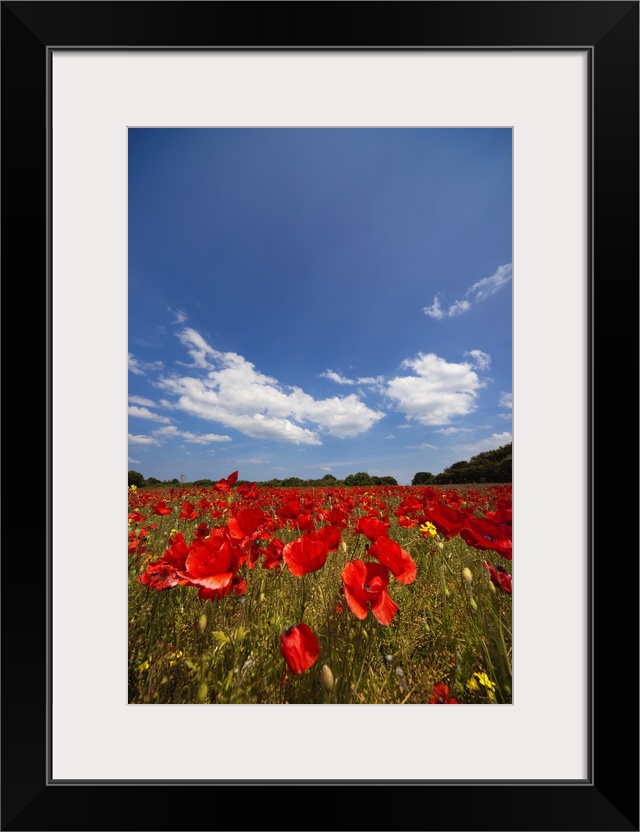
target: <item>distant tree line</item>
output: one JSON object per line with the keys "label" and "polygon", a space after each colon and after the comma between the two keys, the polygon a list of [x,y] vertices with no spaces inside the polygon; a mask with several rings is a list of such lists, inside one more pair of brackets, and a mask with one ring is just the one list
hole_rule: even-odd
{"label": "distant tree line", "polygon": [[[304,479],[297,477],[290,477],[283,479],[273,479],[258,482],[257,485],[263,487],[300,488],[316,487],[321,488],[347,486],[398,485],[397,480],[391,476],[374,476],[364,472],[349,475],[343,481],[330,474],[325,475],[319,479]],[[137,488],[175,486],[208,488],[213,486],[219,481],[206,478],[196,480],[192,482],[184,482],[176,478],[169,480],[159,480],[153,477],[146,478],[139,472],[133,470],[128,472],[128,486],[133,485]],[[238,480],[236,485],[253,484],[247,480]]]}
{"label": "distant tree line", "polygon": [[[413,478],[411,485],[430,485],[472,483],[504,483],[512,481],[512,442],[497,449],[481,453],[466,461],[455,462],[441,473],[436,475],[429,472],[417,472]],[[304,479],[293,477],[258,482],[257,486],[283,488],[323,488],[347,486],[378,486],[383,485],[398,486],[397,480],[391,476],[374,476],[364,472],[351,474],[341,480],[328,473],[319,479]],[[206,478],[187,483],[182,479],[160,480],[153,477],[146,478],[139,472],[131,470],[128,473],[128,486],[134,485],[138,488],[149,487],[153,488],[182,486],[208,488],[213,486],[219,481]],[[252,484],[247,480],[237,480],[237,485]]]}
{"label": "distant tree line", "polygon": [[493,450],[484,452],[472,457],[469,461],[455,462],[441,473],[436,475],[429,472],[417,472],[413,478],[411,485],[478,483],[506,483],[512,481],[512,442]]}

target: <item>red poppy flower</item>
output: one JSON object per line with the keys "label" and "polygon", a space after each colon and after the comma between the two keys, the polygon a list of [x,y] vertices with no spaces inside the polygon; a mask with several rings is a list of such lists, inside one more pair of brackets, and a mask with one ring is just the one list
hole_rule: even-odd
{"label": "red poppy flower", "polygon": [[369,540],[374,541],[380,537],[388,535],[389,528],[389,524],[382,521],[376,517],[364,516],[359,518],[354,529],[355,533],[360,533],[366,536]]}
{"label": "red poppy flower", "polygon": [[433,688],[433,698],[426,704],[459,704],[457,700],[450,697],[450,691],[449,686],[442,682],[437,682]]}
{"label": "red poppy flower", "polygon": [[375,557],[393,573],[395,578],[401,583],[406,584],[410,584],[415,580],[417,572],[416,564],[411,555],[407,552],[395,541],[387,537],[380,537],[369,547],[368,554]]}
{"label": "red poppy flower", "polygon": [[228,492],[231,488],[236,482],[238,478],[238,471],[235,471],[226,478],[220,479],[213,487],[217,490],[223,492]]}
{"label": "red poppy flower", "polygon": [[386,566],[376,562],[365,563],[360,560],[354,560],[347,564],[342,573],[343,587],[348,606],[357,619],[364,620],[367,616],[370,603],[372,613],[380,623],[386,626],[390,624],[399,608],[387,593],[387,587],[389,579],[389,571]]}
{"label": "red poppy flower", "polygon": [[172,514],[172,509],[167,506],[165,500],[159,500],[152,508],[153,513],[160,516],[166,516]]}
{"label": "red poppy flower", "polygon": [[229,595],[232,589],[236,595],[240,596],[244,594],[247,587],[247,581],[239,576],[235,576],[230,583],[221,589],[210,589],[202,587],[199,591],[197,596],[205,600],[219,600],[223,597]]}
{"label": "red poppy flower", "polygon": [[292,573],[299,577],[310,572],[316,571],[323,567],[326,561],[328,553],[328,546],[326,541],[312,533],[308,533],[284,546],[282,554],[284,561]]}
{"label": "red poppy flower", "polygon": [[340,544],[342,538],[340,530],[337,526],[327,525],[316,530],[315,536],[325,541],[329,551],[335,551]]}
{"label": "red poppy flower", "polygon": [[162,558],[163,561],[169,564],[175,569],[185,571],[185,567],[186,559],[189,553],[189,548],[185,541],[183,533],[179,532],[169,539],[169,546]]}
{"label": "red poppy flower", "polygon": [[481,550],[491,550],[496,551],[506,559],[512,560],[512,527],[485,517],[481,518],[470,516],[467,520],[465,526],[460,532],[460,536],[469,545]]}
{"label": "red poppy flower", "polygon": [[508,594],[512,594],[512,575],[506,571],[503,566],[498,565],[495,569],[492,565],[485,561],[482,565],[489,571],[492,584],[498,589]]}
{"label": "red poppy flower", "polygon": [[198,518],[198,513],[195,508],[194,504],[188,501],[182,504],[179,519],[194,520]]}
{"label": "red poppy flower", "polygon": [[197,527],[195,533],[195,537],[200,538],[205,537],[209,535],[210,531],[209,527],[206,521],[202,521]]}
{"label": "red poppy flower", "polygon": [[281,635],[281,642],[280,651],[293,675],[300,675],[310,668],[318,658],[320,650],[318,639],[308,625],[303,622],[298,625],[290,628]]}
{"label": "red poppy flower", "polygon": [[322,514],[326,522],[334,526],[341,528],[347,528],[346,518],[347,516],[346,511],[337,506],[333,506],[330,510],[323,511]]}
{"label": "red poppy flower", "polygon": [[269,569],[279,567],[282,565],[282,552],[285,544],[279,538],[273,538],[268,545],[265,551],[262,563],[262,568]]}
{"label": "red poppy flower", "polygon": [[145,572],[137,578],[137,581],[159,591],[174,587],[179,584],[179,579],[175,568],[162,560],[148,564]]}
{"label": "red poppy flower", "polygon": [[456,508],[450,506],[445,503],[441,502],[429,506],[425,511],[425,517],[436,526],[438,532],[448,539],[457,535],[466,524],[468,519],[467,515]]}
{"label": "red poppy flower", "polygon": [[209,537],[202,539],[195,538],[190,545],[184,571],[179,571],[179,577],[183,579],[190,585],[214,589],[223,589],[231,583],[240,566],[246,562],[246,555],[229,537],[226,529],[214,529]]}
{"label": "red poppy flower", "polygon": [[300,500],[292,500],[286,502],[277,512],[277,516],[282,519],[291,520],[296,519],[299,515],[301,511]]}
{"label": "red poppy flower", "polygon": [[243,483],[238,487],[238,491],[242,497],[249,500],[254,499],[258,496],[257,485],[258,483],[254,482],[250,484]]}

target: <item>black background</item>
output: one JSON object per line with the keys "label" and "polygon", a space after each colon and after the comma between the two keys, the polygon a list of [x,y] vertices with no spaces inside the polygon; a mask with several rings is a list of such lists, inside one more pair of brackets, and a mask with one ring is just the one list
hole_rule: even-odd
{"label": "black background", "polygon": [[[3,411],[6,451],[2,571],[2,830],[503,830],[639,830],[638,717],[638,243],[639,3],[635,2],[478,2],[2,2],[2,272],[8,325],[2,366],[8,393]],[[592,74],[590,320],[589,504],[590,680],[589,776],[586,782],[370,783],[361,781],[281,782],[266,768],[263,781],[222,783],[52,783],[47,781],[49,685],[47,662],[49,639],[47,565],[51,559],[49,527],[30,518],[51,515],[50,471],[51,335],[47,138],[48,120],[47,63],[52,47],[91,48],[181,47],[300,48],[589,48]],[[540,696],[562,699],[583,695],[561,679],[540,679]],[[571,581],[551,540],[548,557],[539,564],[551,581]],[[559,472],[550,472],[550,484],[583,489],[559,464]],[[548,499],[541,495],[541,527],[547,510],[562,511],[561,489]],[[344,753],[358,749],[357,737],[345,736]],[[301,776],[309,749],[300,744]],[[393,731],[392,723],[371,730]],[[437,755],[437,748],[424,748],[425,755]]]}

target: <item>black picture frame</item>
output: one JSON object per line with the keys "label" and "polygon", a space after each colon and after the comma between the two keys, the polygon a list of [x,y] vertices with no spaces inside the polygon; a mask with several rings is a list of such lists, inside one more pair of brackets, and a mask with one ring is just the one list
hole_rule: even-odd
{"label": "black picture frame", "polygon": [[[639,3],[627,1],[511,2],[87,2],[54,2],[2,2],[2,264],[11,320],[3,365],[10,402],[3,415],[14,459],[4,485],[9,487],[2,572],[2,830],[303,830],[578,830],[639,830],[637,501],[636,471],[638,417],[638,135]],[[588,415],[589,629],[589,773],[585,782],[446,782],[286,781],[234,782],[229,784],[140,782],[58,784],[49,780],[50,639],[51,405],[51,235],[49,159],[51,49],[64,47],[94,49],[132,48],[451,49],[487,48],[525,50],[584,49],[589,52],[591,112],[589,206],[591,235],[589,271],[590,411]],[[26,440],[24,409],[41,383],[47,430],[39,429],[41,443]],[[542,567],[553,581],[572,580],[563,570],[562,555],[551,546]],[[549,475],[555,486],[551,510],[561,511],[557,482],[580,488],[560,461]],[[541,680],[540,697],[571,697],[573,692],[559,679]],[[25,340],[33,343],[43,350],[27,366]],[[37,379],[24,374],[36,364]]]}

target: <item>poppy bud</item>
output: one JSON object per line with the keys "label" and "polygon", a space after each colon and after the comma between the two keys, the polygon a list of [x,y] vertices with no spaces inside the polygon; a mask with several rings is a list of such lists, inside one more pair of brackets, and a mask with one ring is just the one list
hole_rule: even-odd
{"label": "poppy bud", "polygon": [[462,570],[462,577],[464,581],[468,584],[472,583],[473,578],[472,574],[469,568],[465,566]]}
{"label": "poppy bud", "polygon": [[208,695],[209,691],[207,683],[204,680],[200,685],[197,692],[197,697],[198,701],[202,703],[206,702]]}
{"label": "poppy bud", "polygon": [[207,623],[207,618],[206,614],[203,613],[200,617],[198,622],[198,626],[201,633],[203,633],[206,627]]}
{"label": "poppy bud", "polygon": [[328,665],[324,664],[321,670],[321,683],[323,688],[327,693],[331,692],[334,686],[334,677],[332,672]]}
{"label": "poppy bud", "polygon": [[478,608],[477,605],[477,604],[474,598],[471,598],[470,601],[470,605],[473,611],[476,612]]}
{"label": "poppy bud", "polygon": [[347,551],[347,546],[344,540],[342,541],[341,542],[341,548],[344,553],[348,552]]}
{"label": "poppy bud", "polygon": [[496,588],[493,583],[494,582],[489,581],[489,589],[492,594],[495,594],[496,592]]}

